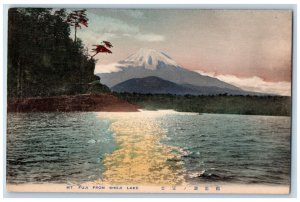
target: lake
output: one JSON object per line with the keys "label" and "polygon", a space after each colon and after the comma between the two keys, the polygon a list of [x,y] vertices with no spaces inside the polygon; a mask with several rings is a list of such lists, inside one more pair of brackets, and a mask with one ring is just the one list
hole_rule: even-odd
{"label": "lake", "polygon": [[125,112],[83,112],[61,113],[7,113],[7,183],[13,184],[32,183],[73,183],[96,182],[106,184],[174,185],[189,184],[197,184],[213,182],[220,183],[257,184],[277,184],[288,185],[290,181],[290,117],[245,115],[211,114],[183,113],[170,110],[161,110],[157,111]]}

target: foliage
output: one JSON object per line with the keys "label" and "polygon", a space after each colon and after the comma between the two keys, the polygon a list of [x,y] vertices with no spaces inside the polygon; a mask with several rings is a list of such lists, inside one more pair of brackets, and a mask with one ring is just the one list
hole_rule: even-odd
{"label": "foliage", "polygon": [[78,37],[75,43],[70,37],[70,26],[65,19],[67,15],[65,9],[56,10],[45,8],[13,8],[9,10],[8,23],[8,97],[20,97],[43,96],[70,94],[86,93],[92,89],[108,89],[97,82],[92,82],[96,80],[99,82],[100,78],[94,75],[95,61],[93,58],[89,58],[88,51]]}
{"label": "foliage", "polygon": [[92,45],[97,47],[91,50],[94,52],[96,53],[90,57],[92,57],[92,58],[99,53],[107,53],[111,54],[112,53],[111,50],[107,49],[113,47],[110,42],[105,41],[101,42],[105,44],[103,45],[98,45],[100,44],[94,45]]}
{"label": "foliage", "polygon": [[86,9],[82,9],[84,10],[76,10],[70,13],[67,17],[66,21],[70,26],[74,26],[75,32],[74,40],[76,43],[77,39],[76,35],[77,29],[78,28],[82,29],[81,28],[81,25],[85,25],[83,26],[88,27],[88,20],[89,20],[86,16]]}

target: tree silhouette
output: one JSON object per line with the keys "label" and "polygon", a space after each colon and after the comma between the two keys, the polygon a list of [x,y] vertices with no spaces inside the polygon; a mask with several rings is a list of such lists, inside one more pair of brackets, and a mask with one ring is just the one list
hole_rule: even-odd
{"label": "tree silhouette", "polygon": [[[8,64],[7,73],[8,97],[24,97],[47,96],[58,95],[79,94],[89,92],[109,92],[108,88],[99,82],[100,78],[94,74],[96,61],[86,47],[80,38],[75,36],[75,40],[72,40],[70,34],[71,25],[78,27],[87,26],[88,19],[86,17],[85,10],[80,10],[67,13],[65,9],[19,8],[10,8],[8,15]],[[98,46],[94,47],[96,54],[101,53],[111,53],[110,48],[112,47],[111,43],[107,41],[102,41]]]}
{"label": "tree silhouette", "polygon": [[71,12],[67,17],[66,21],[70,26],[74,26],[75,32],[74,40],[76,43],[77,37],[76,38],[77,28],[80,28],[81,30],[81,25],[85,25],[83,26],[88,27],[88,20],[89,20],[86,16],[86,9],[81,9],[83,10],[76,10]]}

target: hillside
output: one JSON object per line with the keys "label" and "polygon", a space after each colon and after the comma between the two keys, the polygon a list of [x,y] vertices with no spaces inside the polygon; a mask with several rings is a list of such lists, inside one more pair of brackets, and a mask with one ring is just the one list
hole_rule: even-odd
{"label": "hillside", "polygon": [[109,92],[108,88],[99,82],[100,78],[94,75],[95,65],[96,61],[90,57],[85,46],[79,38],[75,41],[70,35],[70,26],[65,20],[67,13],[65,9],[54,10],[49,8],[10,8],[8,15],[8,55],[7,74],[8,97],[29,97],[42,96],[71,95],[92,92]]}
{"label": "hillside", "polygon": [[198,86],[194,86],[190,84],[178,84],[153,76],[149,77],[141,78],[134,78],[120,83],[112,87],[111,90],[115,92],[141,93],[142,94],[163,94],[186,95],[188,94],[193,95],[212,95],[225,93],[232,94],[239,94],[242,92],[235,90],[216,87],[208,87],[204,86],[202,87]]}

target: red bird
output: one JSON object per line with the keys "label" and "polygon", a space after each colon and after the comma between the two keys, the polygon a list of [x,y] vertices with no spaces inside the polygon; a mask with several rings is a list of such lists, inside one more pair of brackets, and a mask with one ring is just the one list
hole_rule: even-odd
{"label": "red bird", "polygon": [[111,43],[107,41],[103,41],[104,45],[109,48],[113,47]]}

